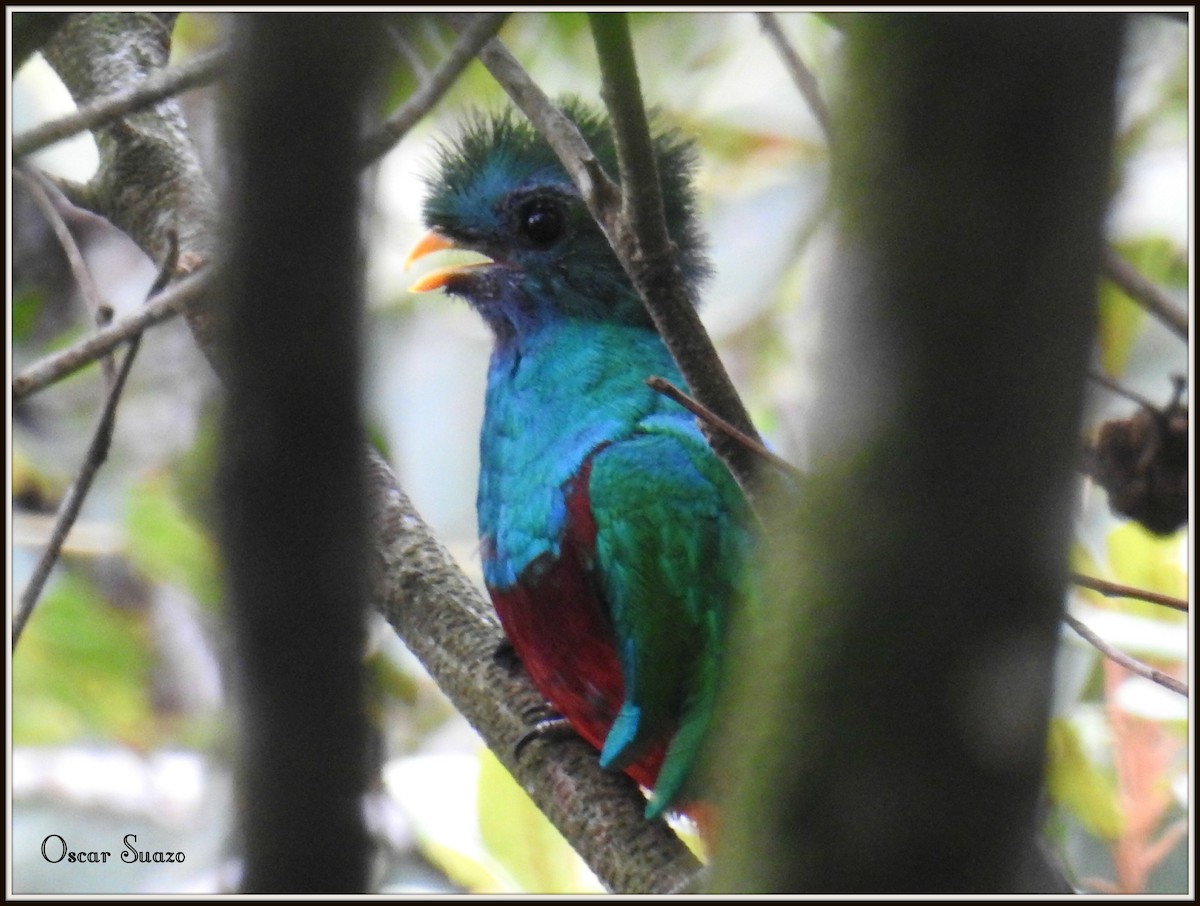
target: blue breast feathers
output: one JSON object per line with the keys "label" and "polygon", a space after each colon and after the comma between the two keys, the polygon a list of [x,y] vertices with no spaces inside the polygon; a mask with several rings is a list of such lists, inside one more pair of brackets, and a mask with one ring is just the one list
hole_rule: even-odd
{"label": "blue breast feathers", "polygon": [[638,327],[561,319],[511,344],[497,346],[489,368],[485,418],[481,438],[481,472],[477,504],[485,582],[495,590],[511,589],[528,565],[544,555],[557,558],[567,519],[566,492],[585,460],[599,445],[667,426],[700,435],[691,415],[644,384],[645,378],[654,373],[676,382],[681,380],[668,351],[654,332]]}

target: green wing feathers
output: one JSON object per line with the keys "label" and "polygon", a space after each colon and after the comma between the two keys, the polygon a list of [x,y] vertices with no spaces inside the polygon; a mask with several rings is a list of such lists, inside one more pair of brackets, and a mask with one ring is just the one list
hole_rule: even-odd
{"label": "green wing feathers", "polygon": [[589,499],[596,526],[595,564],[610,608],[625,688],[625,701],[600,753],[603,766],[619,768],[637,761],[650,747],[671,740],[646,815],[654,816],[671,804],[682,790],[713,714],[723,654],[726,619],[739,592],[747,544],[741,493],[723,465],[699,436],[675,424],[644,431],[606,447],[595,455],[589,483]]}

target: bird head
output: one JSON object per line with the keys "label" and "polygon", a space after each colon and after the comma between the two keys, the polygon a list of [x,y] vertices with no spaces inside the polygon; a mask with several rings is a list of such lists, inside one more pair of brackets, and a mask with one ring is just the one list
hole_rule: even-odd
{"label": "bird head", "polygon": [[[650,327],[649,317],[611,247],[550,146],[534,128],[510,110],[497,115],[475,115],[457,137],[440,146],[435,166],[426,181],[429,188],[423,212],[429,231],[411,252],[409,262],[441,248],[466,249],[486,255],[486,261],[437,269],[414,284],[413,291],[444,290],[465,299],[485,318],[500,340],[528,332],[561,317]],[[695,302],[700,284],[708,271],[691,183],[696,159],[692,144],[673,131],[658,131],[654,140],[668,231],[677,249],[679,265]],[[616,174],[616,154],[607,118],[569,99],[560,108],[575,124],[607,173]]]}

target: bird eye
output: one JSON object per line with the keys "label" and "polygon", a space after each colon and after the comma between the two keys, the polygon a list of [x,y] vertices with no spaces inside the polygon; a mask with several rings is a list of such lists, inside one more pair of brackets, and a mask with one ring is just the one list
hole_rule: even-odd
{"label": "bird eye", "polygon": [[547,248],[561,238],[565,229],[565,217],[560,205],[549,199],[539,198],[529,200],[518,209],[518,227],[522,235],[536,247]]}

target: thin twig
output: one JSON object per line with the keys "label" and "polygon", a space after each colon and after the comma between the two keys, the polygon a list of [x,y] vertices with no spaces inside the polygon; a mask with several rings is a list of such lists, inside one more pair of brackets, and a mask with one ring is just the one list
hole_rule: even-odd
{"label": "thin twig", "polygon": [[108,393],[103,410],[79,474],[61,503],[50,539],[22,595],[12,630],[12,645],[14,651],[23,630],[36,605],[51,570],[57,561],[63,545],[89,492],[95,476],[106,459],[114,427],[116,410],[140,340],[140,335],[134,337],[120,364]]}
{"label": "thin twig", "polygon": [[1130,298],[1158,318],[1184,340],[1188,340],[1188,317],[1186,311],[1180,309],[1169,295],[1148,279],[1110,247],[1106,247],[1102,261],[1102,271],[1105,276],[1124,291]]}
{"label": "thin twig", "polygon": [[1118,384],[1100,373],[1090,370],[1086,373],[1087,378],[1114,393],[1140,405],[1149,410],[1158,411],[1158,407],[1141,395]]}
{"label": "thin twig", "polygon": [[788,40],[774,12],[756,12],[762,28],[774,44],[799,91],[807,103],[825,134],[827,141],[832,142],[833,133],[830,113],[822,95],[817,79]]}
{"label": "thin twig", "polygon": [[1185,612],[1189,611],[1189,604],[1187,600],[1147,590],[1140,589],[1072,572],[1071,579],[1074,584],[1098,592],[1107,597],[1122,597],[1140,600],[1164,606]]}
{"label": "thin twig", "polygon": [[[21,597],[20,606],[13,625],[12,644],[14,650],[39,598],[52,569],[58,560],[64,543],[76,520],[97,473],[106,460],[111,444],[116,418],[117,407],[140,344],[141,333],[134,335],[109,388],[103,409],[78,477],[68,491],[59,507],[49,541]],[[178,252],[178,236],[172,230],[168,232],[168,255],[147,295],[148,301],[164,288],[177,266]]]}
{"label": "thin twig", "polygon": [[222,48],[205,54],[177,67],[161,71],[130,87],[94,101],[69,115],[33,128],[13,139],[12,154],[14,161],[80,132],[88,130],[174,95],[211,82],[218,76],[228,61],[228,52]]}
{"label": "thin twig", "polygon": [[[69,227],[36,172],[17,165],[12,171],[24,184],[32,199],[53,231],[66,257],[76,284],[88,308],[92,313],[97,327],[103,329],[112,321],[112,306],[105,302]],[[110,354],[100,360],[106,384],[111,386],[115,376],[114,365]]]}
{"label": "thin twig", "polygon": [[1189,693],[1187,684],[1116,649],[1107,643],[1081,622],[1070,614],[1064,614],[1064,620],[1073,630],[1111,660],[1138,675],[1186,697]]}
{"label": "thin twig", "polygon": [[[78,344],[44,359],[13,379],[12,388],[13,399],[18,400],[48,386],[105,355],[130,337],[177,314],[207,291],[207,281],[196,275],[176,284],[135,314]],[[498,30],[507,14],[489,13],[475,18],[465,29],[446,60],[441,63],[429,81],[420,87],[365,145],[364,165],[386,153],[441,97],[477,52],[480,45]],[[86,110],[100,107],[134,92],[118,92],[111,97],[89,105]],[[156,76],[146,80],[140,89],[164,80]],[[215,66],[225,60],[223,56],[208,65]]]}
{"label": "thin twig", "polygon": [[549,143],[579,191],[591,213],[612,241],[621,202],[621,190],[604,171],[576,127],[553,103],[500,41],[494,38],[485,43],[478,56],[481,61],[518,107]]}
{"label": "thin twig", "polygon": [[393,45],[397,51],[404,59],[407,65],[417,79],[419,84],[424,84],[430,79],[431,72],[422,59],[416,49],[403,33],[396,23],[392,22],[387,25],[387,31]]}
{"label": "thin twig", "polygon": [[713,428],[720,431],[793,478],[803,479],[803,473],[789,462],[768,449],[761,443],[746,435],[734,426],[686,394],[671,382],[659,376],[652,376],[646,379],[646,384],[656,391],[673,400],[701,419]]}
{"label": "thin twig", "polygon": [[38,361],[12,380],[12,397],[15,402],[60,380],[107,354],[115,348],[148,328],[175,316],[209,291],[211,283],[207,268],[184,278],[159,294],[138,311],[70,347]]}
{"label": "thin twig", "polygon": [[493,13],[476,15],[463,31],[448,54],[437,67],[429,78],[423,82],[377,132],[364,141],[361,158],[364,165],[379,159],[399,142],[414,124],[422,118],[447,91],[484,44],[494,36],[509,13]]}

